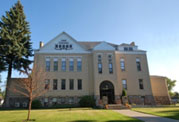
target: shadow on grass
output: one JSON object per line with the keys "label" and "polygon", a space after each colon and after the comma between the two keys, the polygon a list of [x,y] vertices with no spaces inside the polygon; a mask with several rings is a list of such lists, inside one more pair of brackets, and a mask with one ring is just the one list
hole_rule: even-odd
{"label": "shadow on grass", "polygon": [[[143,122],[139,120],[107,120],[109,121],[104,121],[107,122]],[[72,122],[98,122],[95,120],[76,120],[74,121],[69,121]]]}
{"label": "shadow on grass", "polygon": [[95,120],[75,120],[73,121],[69,121],[72,122],[98,122]]}
{"label": "shadow on grass", "polygon": [[142,122],[144,121],[136,120],[110,120],[108,121],[105,122]]}
{"label": "shadow on grass", "polygon": [[[135,110],[133,110],[140,113],[149,114],[160,117],[174,119],[175,120],[179,120],[179,110],[175,110],[169,111],[171,110],[163,111],[158,111],[150,113],[145,111]],[[164,115],[161,115],[162,114]]]}
{"label": "shadow on grass", "polygon": [[159,111],[155,113],[161,114],[159,113],[166,114],[166,115],[162,117],[165,117],[173,119],[179,120],[179,110],[174,110],[170,111],[169,110],[165,111]]}

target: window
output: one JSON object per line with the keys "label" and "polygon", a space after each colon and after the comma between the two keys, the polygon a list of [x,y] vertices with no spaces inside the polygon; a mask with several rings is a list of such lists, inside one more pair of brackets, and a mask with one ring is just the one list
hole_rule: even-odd
{"label": "window", "polygon": [[58,71],[58,58],[54,58],[54,71]]}
{"label": "window", "polygon": [[63,79],[61,81],[61,89],[64,90],[66,89],[66,81],[67,80]]}
{"label": "window", "polygon": [[126,89],[127,91],[127,82],[124,78],[122,81],[123,89]]}
{"label": "window", "polygon": [[98,73],[102,74],[102,59],[101,55],[98,55]]}
{"label": "window", "polygon": [[136,58],[136,63],[138,72],[139,71],[141,71],[141,66],[140,59],[138,58]]}
{"label": "window", "polygon": [[22,106],[25,108],[27,107],[27,102],[23,102]]}
{"label": "window", "polygon": [[128,51],[128,47],[124,47],[124,51]]}
{"label": "window", "polygon": [[69,64],[69,71],[74,71],[74,60],[71,58],[70,57]]}
{"label": "window", "polygon": [[123,58],[122,59],[121,57],[120,62],[121,71],[125,71],[125,62]]}
{"label": "window", "polygon": [[81,90],[82,88],[82,80],[80,79],[78,79],[78,90]]}
{"label": "window", "polygon": [[58,82],[57,78],[56,80],[55,78],[53,81],[53,90],[57,90]]}
{"label": "window", "polygon": [[45,82],[45,89],[47,89],[48,90],[50,86],[50,79],[46,79]]}
{"label": "window", "polygon": [[15,107],[18,107],[16,108],[20,107],[20,103],[19,102],[15,102]]}
{"label": "window", "polygon": [[74,98],[72,97],[70,97],[68,101],[69,104],[73,104],[74,102]]}
{"label": "window", "polygon": [[133,48],[131,47],[129,47],[129,51],[133,51]]}
{"label": "window", "polygon": [[112,74],[113,72],[113,68],[112,59],[112,55],[108,55],[108,64],[109,68],[108,66],[109,70],[109,73]]}
{"label": "window", "polygon": [[64,58],[62,58],[61,63],[61,69],[62,71],[66,71],[66,59]]}
{"label": "window", "polygon": [[70,90],[73,90],[74,88],[74,79],[70,79],[69,82],[69,86]]}
{"label": "window", "polygon": [[55,105],[57,104],[57,98],[53,98],[52,100],[54,106]]}
{"label": "window", "polygon": [[78,58],[77,61],[77,71],[82,71],[82,62],[81,58]]}
{"label": "window", "polygon": [[50,71],[50,58],[46,58],[46,71]]}
{"label": "window", "polygon": [[143,79],[139,79],[139,89],[144,89],[143,83]]}

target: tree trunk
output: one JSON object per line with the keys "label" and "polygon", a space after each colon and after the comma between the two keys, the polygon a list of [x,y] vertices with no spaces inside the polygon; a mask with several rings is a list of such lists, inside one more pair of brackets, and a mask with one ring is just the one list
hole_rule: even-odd
{"label": "tree trunk", "polygon": [[9,62],[8,70],[7,81],[6,86],[5,99],[3,106],[6,107],[10,107],[9,104],[9,98],[8,97],[9,93],[8,90],[9,92],[8,88],[10,84],[10,82],[12,71],[12,62],[13,61]]}
{"label": "tree trunk", "polygon": [[30,98],[29,102],[29,106],[28,111],[27,122],[30,118],[30,115],[32,102],[32,98]]}

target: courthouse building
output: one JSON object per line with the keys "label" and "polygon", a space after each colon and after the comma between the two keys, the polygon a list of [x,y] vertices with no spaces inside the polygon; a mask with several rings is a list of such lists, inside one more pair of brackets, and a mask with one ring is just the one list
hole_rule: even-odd
{"label": "courthouse building", "polygon": [[[133,42],[129,44],[122,43],[121,45],[109,43],[111,42],[99,41],[94,42],[92,41],[87,42],[85,41],[78,41],[73,38],[64,31],[46,44],[44,45],[41,41],[39,50],[35,50],[34,61],[34,67],[38,69],[43,69],[43,71],[46,75],[40,78],[42,82],[44,82],[43,88],[49,90],[39,98],[44,106],[49,106],[55,104],[77,104],[82,96],[89,95],[94,96],[97,105],[102,104],[103,97],[107,97],[108,104],[120,104],[121,100],[122,90],[125,89],[127,93],[129,103],[132,104],[148,105],[161,104],[170,104],[170,98],[168,94],[168,90],[166,84],[165,78],[154,76],[150,78],[146,54],[146,51],[138,49],[138,46]],[[19,103],[18,105],[25,103],[21,101],[19,96],[17,100],[16,95],[9,95],[11,100],[11,105]],[[15,81],[19,79],[14,79]]]}

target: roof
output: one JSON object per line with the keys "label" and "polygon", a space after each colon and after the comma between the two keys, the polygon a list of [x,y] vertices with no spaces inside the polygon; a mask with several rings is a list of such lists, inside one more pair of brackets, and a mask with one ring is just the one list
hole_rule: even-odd
{"label": "roof", "polygon": [[86,49],[89,50],[93,49],[94,47],[100,43],[102,42],[99,41],[91,42],[79,41],[81,42],[77,42]]}
{"label": "roof", "polygon": [[149,76],[152,78],[168,78],[164,76],[151,75]]}
{"label": "roof", "polygon": [[132,46],[129,44],[123,43],[121,44],[119,45],[121,46]]}

